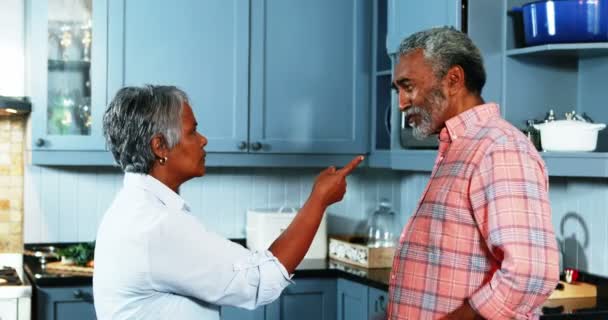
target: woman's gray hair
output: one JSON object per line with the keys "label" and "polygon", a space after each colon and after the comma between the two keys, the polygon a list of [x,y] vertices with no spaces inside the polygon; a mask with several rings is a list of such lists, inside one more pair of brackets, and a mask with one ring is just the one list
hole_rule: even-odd
{"label": "woman's gray hair", "polygon": [[442,79],[451,67],[458,65],[463,68],[465,75],[465,84],[468,90],[476,94],[480,94],[486,81],[486,75],[483,63],[483,59],[479,50],[467,35],[451,27],[438,27],[414,33],[402,41],[399,48],[399,56],[405,55],[419,49],[423,49],[423,54],[426,59],[431,65],[437,79]]}
{"label": "woman's gray hair", "polygon": [[188,102],[188,98],[185,92],[173,86],[146,85],[142,87],[125,87],[119,90],[105,112],[103,118],[103,131],[107,145],[118,165],[126,172],[142,173],[147,174],[156,158],[151,148],[150,143],[153,138],[158,135],[162,136],[168,148],[173,148],[181,138],[181,120],[183,104]]}

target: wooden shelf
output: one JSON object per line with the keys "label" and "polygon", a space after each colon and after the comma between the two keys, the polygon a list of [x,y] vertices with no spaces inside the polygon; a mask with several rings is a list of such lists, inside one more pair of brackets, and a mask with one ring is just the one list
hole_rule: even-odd
{"label": "wooden shelf", "polygon": [[[546,164],[549,176],[580,177],[608,177],[608,152],[540,152],[541,155]],[[431,172],[437,152],[436,150],[408,150],[404,149],[391,152],[391,168],[398,170]]]}
{"label": "wooden shelf", "polygon": [[540,152],[546,164],[548,172],[550,176],[568,176],[591,177],[608,177],[608,152]]}
{"label": "wooden shelf", "polygon": [[579,43],[557,44],[549,44],[515,49],[507,50],[506,55],[511,57],[540,56],[559,56],[582,57],[608,56],[608,42],[601,42],[599,43]]}

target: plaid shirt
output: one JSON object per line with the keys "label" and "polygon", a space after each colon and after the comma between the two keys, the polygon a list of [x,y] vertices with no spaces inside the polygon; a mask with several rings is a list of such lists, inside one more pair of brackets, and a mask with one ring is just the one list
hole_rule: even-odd
{"label": "plaid shirt", "polygon": [[558,281],[559,261],[548,199],[548,180],[543,161],[533,146],[521,132],[501,118],[497,104],[484,104],[468,110],[448,120],[441,132],[439,153],[428,184],[420,200],[416,211],[404,229],[395,255],[390,279],[388,319],[436,319],[456,309],[464,303],[469,303],[477,313],[488,319],[538,319],[541,305],[550,294]]}

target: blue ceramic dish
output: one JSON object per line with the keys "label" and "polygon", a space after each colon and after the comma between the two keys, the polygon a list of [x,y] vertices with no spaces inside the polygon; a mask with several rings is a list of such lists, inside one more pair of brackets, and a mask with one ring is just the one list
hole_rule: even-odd
{"label": "blue ceramic dish", "polygon": [[523,12],[524,34],[525,42],[527,46],[555,43],[596,42],[608,41],[608,0],[546,0],[529,3],[522,6]]}

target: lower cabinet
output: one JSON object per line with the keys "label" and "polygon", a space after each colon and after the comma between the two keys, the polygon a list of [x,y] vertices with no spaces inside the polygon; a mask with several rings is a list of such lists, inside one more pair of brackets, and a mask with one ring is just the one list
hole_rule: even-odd
{"label": "lower cabinet", "polygon": [[73,287],[37,287],[36,306],[36,320],[81,320],[96,319],[95,311],[93,301],[92,286],[75,286]]}
{"label": "lower cabinet", "polygon": [[367,286],[354,282],[342,279],[338,279],[337,284],[337,320],[364,320],[368,319],[368,291],[370,290]]}
{"label": "lower cabinet", "polygon": [[294,284],[287,287],[279,298],[270,304],[255,310],[248,310],[232,307],[221,307],[221,320],[307,320],[311,319],[320,320],[336,320],[336,279],[297,279]]}
{"label": "lower cabinet", "polygon": [[368,320],[382,320],[387,319],[387,306],[388,302],[387,291],[380,290],[375,288],[369,288],[368,299]]}

